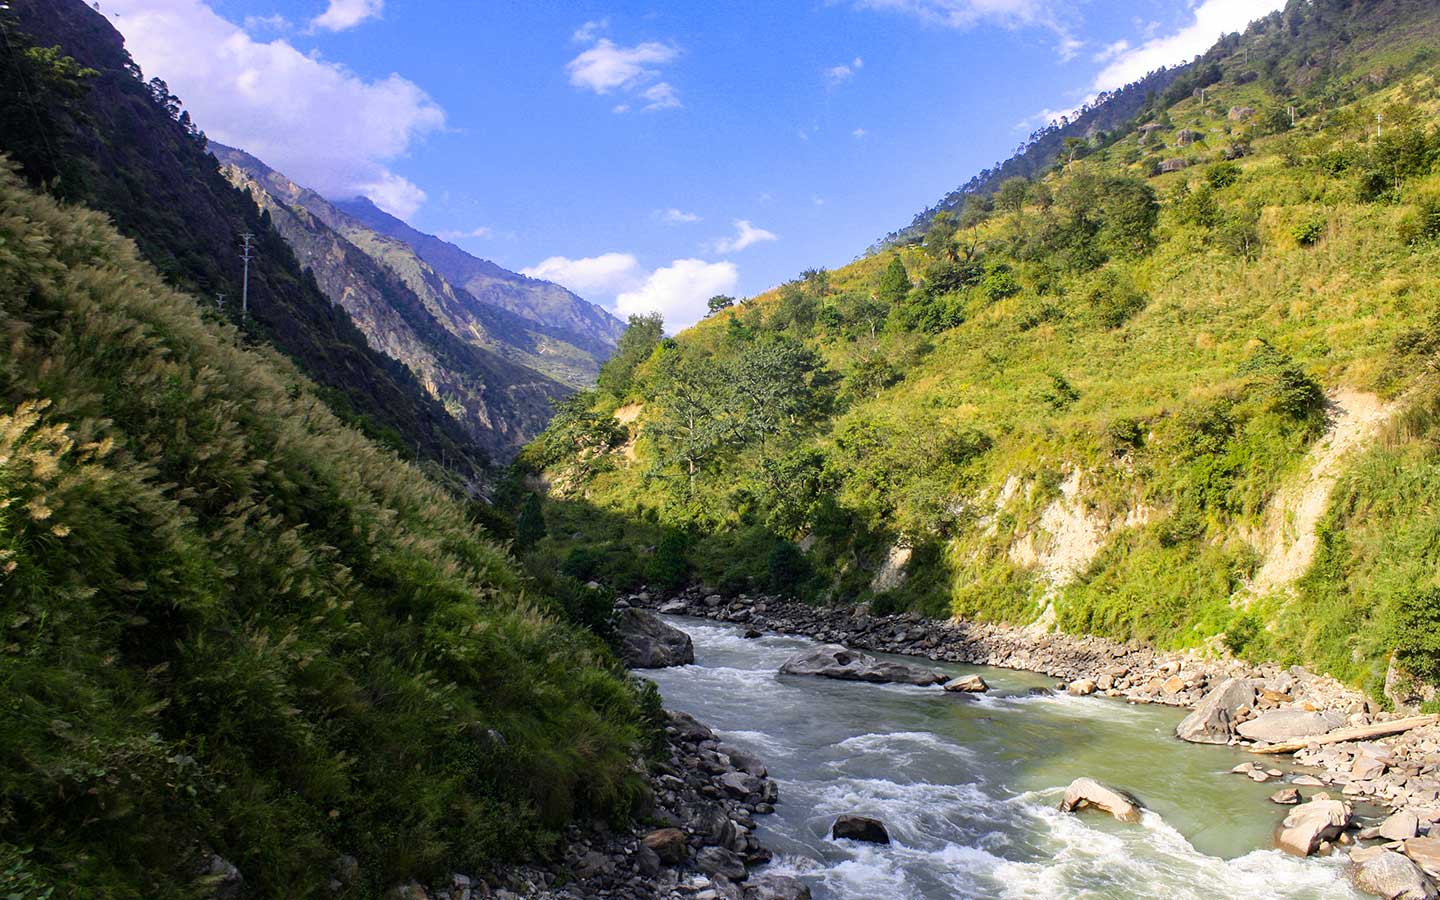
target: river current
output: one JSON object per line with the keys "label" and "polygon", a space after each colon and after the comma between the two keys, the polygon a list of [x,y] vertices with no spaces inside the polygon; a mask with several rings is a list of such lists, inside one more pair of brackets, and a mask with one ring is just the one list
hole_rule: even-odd
{"label": "river current", "polygon": [[[1053,684],[1041,675],[981,667],[934,664],[949,674],[980,672],[992,691],[972,699],[929,688],[868,684],[777,674],[785,659],[814,642],[779,635],[746,640],[736,626],[668,616],[695,640],[696,664],[644,673],[659,684],[667,706],[693,714],[731,743],[760,755],[781,787],[781,800],[774,815],[758,817],[760,840],[776,854],[768,870],[798,875],[810,884],[816,900],[1137,900],[1214,900],[1359,900],[1337,860],[1295,859],[1270,848],[1272,832],[1285,810],[1265,800],[1277,784],[1257,784],[1227,770],[1252,756],[1230,748],[1183,744],[1172,736],[1182,711],[1107,699],[1027,695],[1028,689]],[[1085,774],[1133,793],[1147,807],[1140,825],[1123,825],[1099,814],[1063,815],[1055,809],[1067,783]],[[874,816],[886,822],[893,843],[881,846],[829,839],[830,824],[842,812]]]}

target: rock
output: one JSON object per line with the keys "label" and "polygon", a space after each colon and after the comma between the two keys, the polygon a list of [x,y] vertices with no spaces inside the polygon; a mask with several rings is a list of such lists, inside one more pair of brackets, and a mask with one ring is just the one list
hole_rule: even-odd
{"label": "rock", "polygon": [[1141,806],[1135,799],[1117,790],[1088,777],[1083,777],[1074,780],[1069,786],[1059,807],[1062,812],[1070,812],[1088,808],[1095,808],[1108,813],[1120,821],[1133,824],[1141,821]]}
{"label": "rock", "polygon": [[754,776],[762,778],[768,776],[768,769],[760,760],[747,752],[728,745],[722,745],[721,750],[730,760],[732,765],[738,769]]}
{"label": "rock", "polygon": [[244,880],[238,868],[217,854],[210,854],[207,858],[203,859],[199,867],[199,883],[208,889],[208,896],[222,900],[232,900],[241,896],[244,889]]}
{"label": "rock", "polygon": [[811,900],[811,892],[808,886],[795,877],[784,875],[772,874],[751,880],[746,886],[743,900]]}
{"label": "rock", "polygon": [[945,677],[930,669],[912,664],[881,661],[864,653],[834,644],[830,644],[797,653],[785,662],[779,670],[784,674],[817,676],[874,683],[899,683],[926,686],[945,682]]}
{"label": "rock", "polygon": [[662,867],[662,862],[656,851],[642,842],[637,848],[634,854],[637,867],[641,874],[647,877],[652,878],[659,874]]}
{"label": "rock", "polygon": [[988,691],[990,687],[979,674],[971,674],[957,677],[945,683],[942,688],[948,692],[981,693]]}
{"label": "rock", "polygon": [[1300,803],[1301,797],[1299,790],[1295,788],[1283,788],[1274,792],[1268,799],[1272,802],[1281,805],[1295,805]]}
{"label": "rock", "polygon": [[1093,680],[1087,678],[1083,678],[1068,683],[1066,687],[1067,693],[1076,696],[1088,696],[1095,693],[1097,686]]}
{"label": "rock", "polygon": [[1349,805],[1341,801],[1325,799],[1314,799],[1309,802],[1296,806],[1286,817],[1277,836],[1277,844],[1284,850],[1300,856],[1308,856],[1314,853],[1323,843],[1338,837],[1351,820],[1351,811]]}
{"label": "rock", "polygon": [[848,839],[877,844],[890,844],[890,839],[886,826],[878,819],[859,815],[847,814],[837,817],[832,826],[832,836],[836,839]]}
{"label": "rock", "polygon": [[1359,890],[1391,900],[1436,900],[1437,894],[1435,888],[1415,864],[1401,854],[1385,850],[1357,863],[1352,876],[1355,887]]}
{"label": "rock", "polygon": [[1319,779],[1310,775],[1300,775],[1292,778],[1292,783],[1299,786],[1323,787],[1325,783]]}
{"label": "rock", "polygon": [[677,828],[669,827],[650,832],[641,839],[641,844],[655,853],[661,862],[671,865],[677,865],[683,862],[689,853],[685,833]]}
{"label": "rock", "polygon": [[1431,877],[1440,877],[1440,837],[1414,837],[1403,841],[1404,853]]}
{"label": "rock", "polygon": [[1189,715],[1177,726],[1176,733],[1183,740],[1199,743],[1226,744],[1233,737],[1235,716],[1240,709],[1255,705],[1257,692],[1256,683],[1251,679],[1229,678],[1209,692]]}
{"label": "rock", "polygon": [[757,777],[745,772],[736,771],[723,774],[719,780],[725,790],[738,799],[743,799],[751,795],[760,793],[762,786],[761,780]]}
{"label": "rock", "polygon": [[1391,841],[1402,841],[1416,837],[1419,832],[1420,823],[1417,815],[1409,810],[1401,810],[1388,817],[1381,825],[1378,832],[1378,837]]}
{"label": "rock", "polygon": [[701,871],[711,875],[721,875],[733,880],[743,880],[748,872],[741,858],[730,850],[720,847],[704,847],[696,854],[695,865]]}
{"label": "rock", "polygon": [[688,634],[667,624],[652,612],[634,608],[620,610],[616,622],[616,628],[621,640],[621,658],[629,668],[657,668],[689,664],[694,662],[693,644]]}
{"label": "rock", "polygon": [[1239,725],[1236,730],[1241,736],[1251,740],[1269,743],[1280,743],[1323,734],[1343,724],[1343,718],[1331,713],[1323,713],[1294,709],[1279,709],[1262,713],[1255,718]]}
{"label": "rock", "polygon": [[743,634],[743,638],[749,640],[757,639],[762,637],[762,632],[752,627],[747,629]]}

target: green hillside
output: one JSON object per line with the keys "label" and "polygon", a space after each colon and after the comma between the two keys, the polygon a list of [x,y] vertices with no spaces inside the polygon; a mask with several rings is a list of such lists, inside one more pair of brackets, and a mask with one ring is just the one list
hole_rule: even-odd
{"label": "green hillside", "polygon": [[0,608],[0,895],[9,897],[170,898],[209,896],[196,867],[215,853],[237,866],[254,896],[327,897],[337,857],[358,859],[359,877],[341,896],[375,897],[411,876],[440,875],[548,851],[556,827],[574,817],[624,814],[639,791],[632,764],[648,719],[618,665],[592,634],[567,624],[564,607],[535,590],[459,504],[413,468],[338,421],[293,364],[270,349],[246,349],[240,331],[163,281],[103,216],[30,192],[9,162],[0,164]]}
{"label": "green hillside", "polygon": [[1220,45],[1122,127],[1072,143],[1062,161],[1037,180],[1014,179],[933,218],[924,234],[832,272],[813,270],[771,292],[721,311],[676,339],[620,350],[596,393],[570,407],[521,459],[548,487],[551,536],[532,551],[579,576],[664,586],[696,577],[725,592],[772,589],[821,600],[1011,622],[1306,663],[1379,691],[1393,650],[1411,674],[1440,675],[1440,549],[1437,351],[1440,347],[1440,131],[1440,14],[1430,2],[1297,2]]}

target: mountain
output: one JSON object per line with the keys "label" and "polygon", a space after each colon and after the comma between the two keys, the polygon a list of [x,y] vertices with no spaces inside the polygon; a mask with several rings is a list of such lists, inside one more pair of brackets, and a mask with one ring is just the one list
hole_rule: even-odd
{"label": "mountain", "polygon": [[419,231],[381,210],[366,198],[338,202],[338,207],[377,232],[405,243],[447,280],[483,303],[506,310],[543,327],[553,336],[594,353],[603,361],[612,351],[626,325],[598,305],[585,301],[561,286],[511,272],[491,262],[473,256],[450,243]]}
{"label": "mountain", "polygon": [[[329,298],[352,316],[373,347],[407,366],[424,387],[469,431],[473,439],[497,458],[506,459],[544,427],[552,412],[551,402],[593,381],[600,362],[588,353],[539,332],[537,326],[506,311],[488,307],[450,285],[404,243],[375,233],[312,191],[296,184],[249,154],[211,142],[211,148],[230,182],[252,196]],[[569,385],[539,372],[542,367],[567,378]]]}
{"label": "mountain", "polygon": [[1403,706],[1431,699],[1440,676],[1440,306],[1432,274],[1440,269],[1440,7],[1430,0],[1298,0],[1220,43],[1181,79],[1116,118],[1130,120],[1000,189],[991,203],[967,205],[964,218],[932,217],[918,233],[833,272],[813,271],[636,354],[609,391],[576,398],[520,457],[529,485],[545,487],[549,522],[563,521],[535,551],[564,570],[627,588],[699,582],[724,595],[764,589],[822,602],[1092,634],[1209,654],[1309,665]]}
{"label": "mountain", "polygon": [[17,3],[7,15],[4,71],[20,73],[0,84],[0,144],[34,185],[44,183],[59,198],[104,212],[169,282],[212,304],[219,293],[229,297],[225,312],[239,323],[241,284],[240,235],[253,233],[254,261],[250,267],[250,315],[243,325],[248,339],[270,343],[296,362],[337,412],[401,452],[415,454],[466,479],[481,471],[486,453],[425,389],[405,366],[373,348],[345,310],[330,301],[252,199],[226,182],[201,133],[161,80],[145,81],[109,20],[81,0]]}

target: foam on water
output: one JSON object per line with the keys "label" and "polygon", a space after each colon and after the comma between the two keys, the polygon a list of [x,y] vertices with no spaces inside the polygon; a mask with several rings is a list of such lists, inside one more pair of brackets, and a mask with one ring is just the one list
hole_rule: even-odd
{"label": "foam on water", "polygon": [[[901,732],[871,733],[848,738],[835,745],[835,749],[851,754],[885,753],[894,765],[902,767],[910,764],[925,752],[942,754],[963,759],[974,755],[974,751],[930,732],[905,731]],[[848,760],[836,760],[829,764],[835,767],[843,767]]]}

